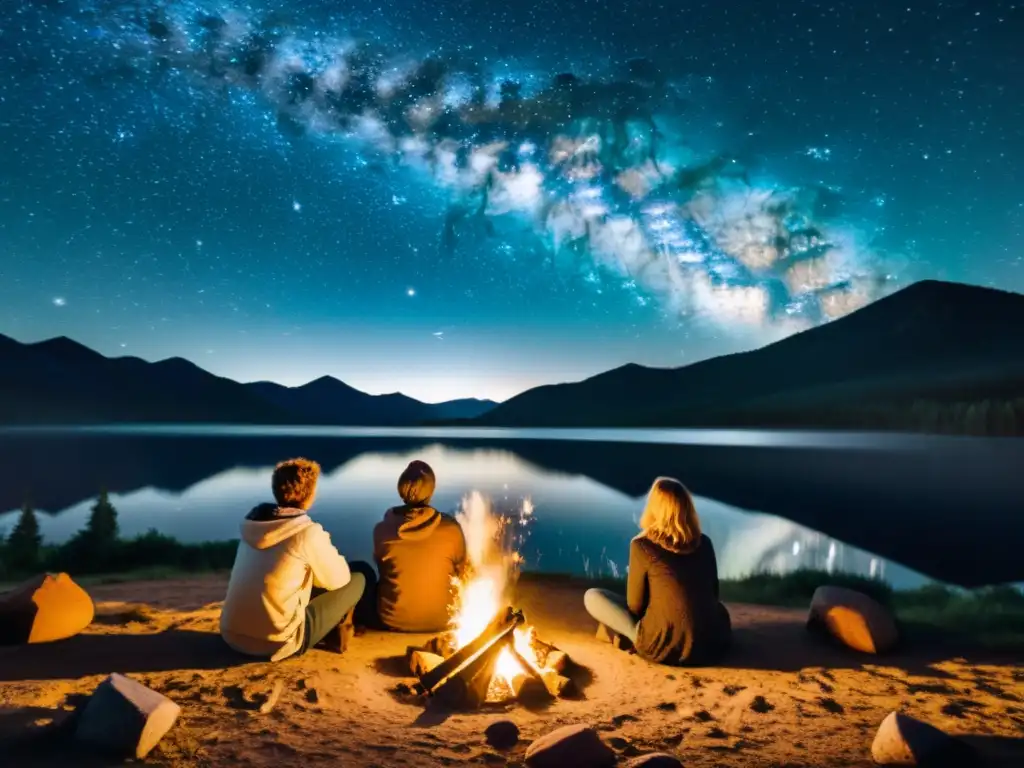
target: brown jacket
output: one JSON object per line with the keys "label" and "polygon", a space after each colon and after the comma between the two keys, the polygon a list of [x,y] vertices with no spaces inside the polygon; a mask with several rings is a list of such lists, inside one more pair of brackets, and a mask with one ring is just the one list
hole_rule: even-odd
{"label": "brown jacket", "polygon": [[437,632],[446,628],[449,621],[448,609],[453,597],[452,579],[462,572],[466,557],[465,539],[460,524],[452,517],[441,513],[429,506],[402,506],[388,510],[374,529],[374,556],[379,574],[378,611],[381,621],[392,630],[412,632]]}
{"label": "brown jacket", "polygon": [[627,600],[629,611],[639,618],[636,649],[641,656],[655,662],[668,664],[701,663],[717,658],[729,643],[730,627],[728,612],[719,601],[719,583],[714,549],[709,538],[703,534],[696,549],[689,553],[673,552],[640,535],[632,540],[627,585]]}

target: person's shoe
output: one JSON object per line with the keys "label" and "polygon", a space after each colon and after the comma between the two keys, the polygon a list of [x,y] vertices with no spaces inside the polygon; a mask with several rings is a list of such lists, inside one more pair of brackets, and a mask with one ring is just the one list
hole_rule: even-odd
{"label": "person's shoe", "polygon": [[350,612],[344,616],[341,623],[335,627],[318,643],[313,647],[315,648],[340,654],[344,653],[347,649],[354,635],[353,615],[353,611]]}
{"label": "person's shoe", "polygon": [[345,639],[343,635],[343,627],[340,625],[331,629],[323,639],[313,647],[317,649],[339,654],[343,653],[345,649]]}

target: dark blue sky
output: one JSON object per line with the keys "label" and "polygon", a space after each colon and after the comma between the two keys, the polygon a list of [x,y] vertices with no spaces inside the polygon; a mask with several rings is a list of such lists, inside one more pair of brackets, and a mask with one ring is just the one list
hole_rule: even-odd
{"label": "dark blue sky", "polygon": [[[448,0],[362,4],[340,13],[335,2],[218,3],[10,2],[0,3],[0,332],[28,341],[65,333],[107,354],[186,357],[219,374],[295,384],[329,373],[370,392],[401,391],[430,401],[462,396],[505,398],[532,385],[580,378],[630,361],[671,366],[746,348],[836,316],[916,278],[939,277],[1024,291],[1024,55],[1024,7],[1014,2],[535,2],[497,4]],[[445,63],[443,78],[401,101],[397,122],[385,115],[412,71],[430,57]],[[519,83],[524,122],[497,118],[503,81]],[[374,81],[373,105],[352,99],[354,72]],[[567,71],[579,77],[568,102],[551,78]],[[246,56],[262,28],[257,66]],[[353,40],[369,43],[367,58],[352,53]]]}

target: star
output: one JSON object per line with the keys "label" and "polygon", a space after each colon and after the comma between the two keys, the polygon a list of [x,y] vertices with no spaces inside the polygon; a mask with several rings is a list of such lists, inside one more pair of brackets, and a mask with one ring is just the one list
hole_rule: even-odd
{"label": "star", "polygon": [[62,307],[66,306],[66,299],[62,297],[54,297],[52,300],[53,305],[57,307]]}
{"label": "star", "polygon": [[297,201],[293,201],[292,205],[293,211],[297,212],[301,212],[302,207],[301,203]]}
{"label": "star", "polygon": [[406,290],[407,297],[408,296],[413,298],[416,294],[416,290],[411,287]]}

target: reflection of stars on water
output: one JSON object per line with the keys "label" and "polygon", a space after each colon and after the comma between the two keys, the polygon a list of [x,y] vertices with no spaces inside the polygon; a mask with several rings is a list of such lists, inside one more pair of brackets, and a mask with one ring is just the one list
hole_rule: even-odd
{"label": "reflection of stars on water", "polygon": [[410,287],[406,291],[406,295],[410,297],[414,297],[416,295],[416,291],[415,289]]}
{"label": "reflection of stars on water", "polygon": [[301,203],[297,201],[293,201],[292,205],[293,211],[297,212],[301,212],[302,207]]}
{"label": "reflection of stars on water", "polygon": [[66,306],[66,299],[62,297],[54,297],[52,300],[53,305],[57,307],[62,307]]}

